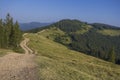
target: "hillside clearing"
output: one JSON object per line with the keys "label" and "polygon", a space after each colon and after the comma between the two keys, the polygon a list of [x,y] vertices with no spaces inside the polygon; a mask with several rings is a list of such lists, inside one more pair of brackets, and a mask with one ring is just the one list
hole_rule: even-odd
{"label": "hillside clearing", "polygon": [[111,30],[107,29],[105,30],[99,30],[98,32],[104,35],[115,36],[119,36],[120,34],[120,30]]}

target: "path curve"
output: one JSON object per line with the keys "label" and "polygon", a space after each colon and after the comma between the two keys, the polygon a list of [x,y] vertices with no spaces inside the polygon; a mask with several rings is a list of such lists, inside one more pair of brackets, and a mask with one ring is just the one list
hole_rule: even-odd
{"label": "path curve", "polygon": [[29,41],[28,37],[27,39],[26,37],[20,44],[20,45],[24,50],[26,55],[27,54],[33,54],[33,52],[27,45],[27,44]]}
{"label": "path curve", "polygon": [[37,66],[35,62],[34,63],[35,55],[34,56],[33,52],[28,46],[27,48],[27,43],[29,40],[30,39],[26,38],[20,43],[20,46],[25,50],[25,54],[21,54],[12,52],[2,57],[0,57],[0,80],[39,80],[37,74],[38,74],[37,71]]}

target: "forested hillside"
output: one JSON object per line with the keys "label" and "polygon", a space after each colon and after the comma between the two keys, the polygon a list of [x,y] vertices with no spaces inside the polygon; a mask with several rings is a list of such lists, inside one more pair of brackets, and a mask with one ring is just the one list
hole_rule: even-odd
{"label": "forested hillside", "polygon": [[15,22],[14,24],[13,19],[8,13],[5,20],[1,19],[0,20],[0,48],[6,48],[17,49],[19,46],[19,44],[22,38],[22,33],[19,28],[19,25],[17,21]]}
{"label": "forested hillside", "polygon": [[50,28],[55,27],[59,29],[65,33],[64,35],[59,34],[59,32],[56,36],[55,34],[57,33],[49,34],[53,36],[54,36],[54,40],[57,42],[62,43],[64,45],[65,45],[71,49],[76,50],[82,52],[83,52],[88,55],[95,56],[95,57],[103,59],[114,63],[118,63],[119,65],[120,61],[120,33],[119,35],[120,31],[120,28],[118,27],[108,25],[104,24],[97,24],[99,23],[93,24],[88,24],[88,23],[76,20],[72,20],[66,19],[68,20],[62,20],[49,26],[47,26],[45,27],[32,30],[29,32],[35,32],[45,29],[52,29]]}

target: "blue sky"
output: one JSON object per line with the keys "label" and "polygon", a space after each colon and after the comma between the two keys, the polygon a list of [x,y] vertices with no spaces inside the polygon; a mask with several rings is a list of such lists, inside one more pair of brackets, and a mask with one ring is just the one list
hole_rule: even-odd
{"label": "blue sky", "polygon": [[34,21],[41,22],[54,22],[58,21],[62,19],[77,19],[88,22],[92,23],[96,22],[110,24],[117,26],[120,26],[120,0],[0,0],[0,18],[5,18],[6,14],[9,12],[14,19],[19,21],[20,22],[30,22]]}

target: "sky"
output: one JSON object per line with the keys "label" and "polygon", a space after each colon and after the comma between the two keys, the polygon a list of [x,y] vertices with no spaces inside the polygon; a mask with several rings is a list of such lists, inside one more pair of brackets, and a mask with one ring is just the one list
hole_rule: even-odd
{"label": "sky", "polygon": [[95,23],[95,22],[99,23],[103,23],[112,25],[119,26],[120,28],[120,0],[0,0],[0,18],[5,18],[7,13],[11,13],[9,14],[16,20],[21,23],[32,22],[54,22],[58,21],[62,19],[76,19],[87,22],[91,23]]}

